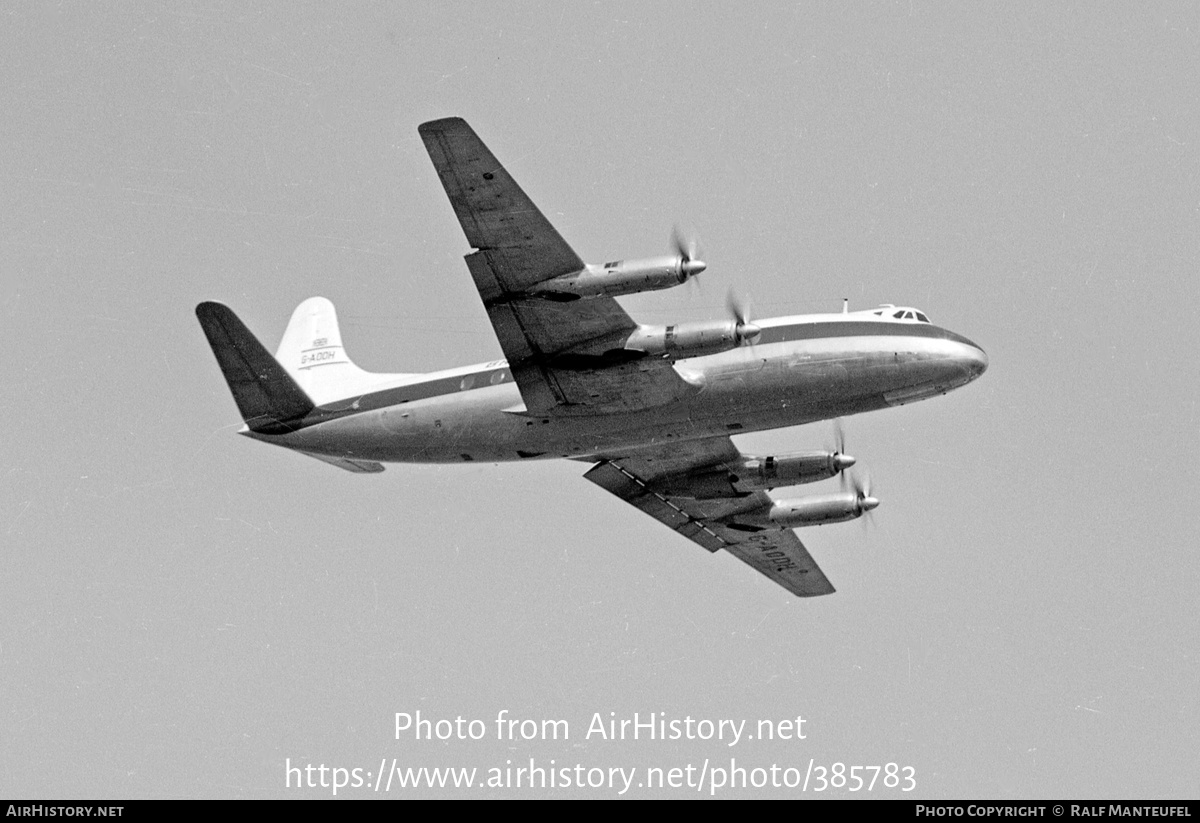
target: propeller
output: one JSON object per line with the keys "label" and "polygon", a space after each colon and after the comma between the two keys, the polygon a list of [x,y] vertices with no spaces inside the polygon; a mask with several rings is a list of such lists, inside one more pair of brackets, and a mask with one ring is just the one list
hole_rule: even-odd
{"label": "propeller", "polygon": [[868,473],[862,482],[858,477],[853,478],[855,492],[857,497],[857,504],[860,511],[867,516],[864,520],[864,529],[869,521],[873,524],[873,516],[871,513],[880,503],[879,499],[871,495],[871,481]]}
{"label": "propeller", "polygon": [[671,242],[680,258],[680,271],[688,279],[706,270],[706,264],[699,256],[699,250],[698,243],[694,235],[684,236],[677,224],[672,229]]}
{"label": "propeller", "polygon": [[749,301],[743,301],[737,297],[732,288],[727,293],[727,308],[737,324],[736,331],[739,342],[748,342],[751,346],[755,343],[761,333],[761,328],[750,321],[750,306]]}
{"label": "propeller", "polygon": [[846,486],[846,479],[845,470],[856,463],[856,459],[846,453],[844,425],[841,418],[835,418],[834,423],[834,432],[833,461],[840,475],[843,491]]}

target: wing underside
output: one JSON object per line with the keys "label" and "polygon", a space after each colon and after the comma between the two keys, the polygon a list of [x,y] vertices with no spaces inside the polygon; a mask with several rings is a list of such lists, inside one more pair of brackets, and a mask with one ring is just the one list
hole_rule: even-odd
{"label": "wing underside", "polygon": [[[623,456],[608,456],[586,473],[585,477],[711,552],[724,549],[794,594],[803,597],[831,594],[836,591],[792,529],[741,530],[727,525],[731,517],[772,505],[771,497],[761,491],[742,496],[699,500],[668,491],[685,485],[688,474],[711,471],[739,454],[728,436],[653,448]],[[668,477],[673,479],[669,486],[660,481]]]}
{"label": "wing underside", "polygon": [[584,263],[469,126],[461,118],[448,118],[421,124],[419,132],[468,241],[475,250],[465,258],[527,409],[530,414],[597,414],[628,411],[657,406],[680,399],[695,390],[664,360],[650,360],[634,363],[605,359],[596,352],[618,351],[637,325],[611,296],[560,302],[529,294],[528,289],[547,280],[584,269]]}

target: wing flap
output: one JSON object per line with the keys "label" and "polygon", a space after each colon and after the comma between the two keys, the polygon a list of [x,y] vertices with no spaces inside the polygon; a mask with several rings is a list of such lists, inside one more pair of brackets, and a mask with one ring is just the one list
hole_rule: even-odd
{"label": "wing flap", "polygon": [[731,462],[740,457],[740,451],[728,436],[688,440],[676,440],[618,453],[595,455],[594,460],[606,459],[618,461],[625,470],[648,482],[670,475],[674,475]]}
{"label": "wing flap", "polygon": [[501,282],[502,273],[496,272],[490,253],[476,252],[464,257],[506,357],[511,363],[532,360],[545,361],[554,356],[593,341],[612,338],[615,344],[638,326],[612,298],[596,298],[565,303],[552,301],[539,297],[527,297],[505,290]]}
{"label": "wing flap", "polygon": [[728,436],[661,445],[633,452],[627,456],[604,459],[583,476],[711,552],[723,549],[797,596],[807,597],[831,594],[835,589],[792,529],[772,529],[750,532],[729,528],[723,521],[729,516],[771,505],[772,501],[767,492],[756,492],[747,496],[700,500],[667,494],[656,487],[655,480],[688,472],[708,470],[737,456],[739,452]]}
{"label": "wing flap", "polygon": [[330,456],[306,452],[300,452],[321,461],[353,473],[362,473],[366,474],[383,472],[385,468],[382,464],[372,461]]}
{"label": "wing flap", "polygon": [[602,462],[587,472],[583,477],[602,487],[711,552],[727,547],[726,542],[701,522],[691,517],[684,508],[674,502],[668,497],[651,491],[645,483],[611,462]]}

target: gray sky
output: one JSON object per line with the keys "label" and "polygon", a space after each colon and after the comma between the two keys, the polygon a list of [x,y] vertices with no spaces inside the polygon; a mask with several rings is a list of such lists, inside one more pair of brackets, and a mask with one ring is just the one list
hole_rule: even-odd
{"label": "gray sky", "polygon": [[[9,373],[0,390],[6,440],[0,515],[0,796],[328,796],[329,789],[286,789],[285,764],[456,766],[654,767],[859,765],[912,765],[919,797],[1195,797],[1200,787],[1196,590],[1200,587],[1196,333],[1200,224],[1200,25],[1193,4],[864,4],[356,4],[23,4],[6,7],[0,27],[0,257]],[[984,346],[992,365],[981,381],[943,398],[847,420],[849,444],[884,500],[869,529],[851,523],[800,532],[840,592],[801,602],[726,555],[710,555],[585,481],[576,462],[390,468],[381,476],[357,476],[235,436],[240,420],[191,311],[204,298],[225,301],[273,348],[297,302],[318,293],[336,302],[348,353],[368,370],[424,372],[501,356],[463,261],[466,244],[415,130],[420,121],[464,116],[586,260],[665,254],[673,222],[696,231],[709,266],[702,285],[622,300],[638,320],[721,317],[727,287],[751,298],[756,317],[900,302]],[[607,741],[584,737],[593,714],[746,720],[807,718],[802,741]],[[488,722],[486,740],[430,742],[392,733],[395,712]],[[492,721],[502,709],[517,718],[568,720],[569,741],[497,742]],[[744,449],[796,450],[830,442],[829,425],[742,437]],[[435,796],[615,796],[605,789],[426,791]],[[747,788],[723,796],[798,795],[796,791]],[[631,794],[686,797],[688,789],[631,790]]]}

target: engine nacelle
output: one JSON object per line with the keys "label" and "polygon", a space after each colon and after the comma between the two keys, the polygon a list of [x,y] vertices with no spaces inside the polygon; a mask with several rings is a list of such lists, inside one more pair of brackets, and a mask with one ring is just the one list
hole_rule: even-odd
{"label": "engine nacelle", "polygon": [[622,295],[669,288],[683,283],[706,268],[704,261],[684,258],[677,255],[606,263],[602,266],[588,265],[581,271],[537,284],[527,292],[550,300],[569,301],[589,297]]}
{"label": "engine nacelle", "polygon": [[856,492],[847,492],[811,496],[794,499],[776,501],[766,514],[768,520],[777,526],[792,528],[841,522],[855,519],[877,506],[879,501],[869,496],[863,496]]}
{"label": "engine nacelle", "polygon": [[759,490],[769,490],[777,487],[806,484],[829,478],[855,463],[855,458],[844,454],[828,452],[805,452],[763,457],[742,454],[737,461],[721,464],[706,471],[690,471],[681,475],[665,478],[652,485],[655,490],[666,494],[702,500],[744,496]]}
{"label": "engine nacelle", "polygon": [[629,336],[624,346],[626,350],[640,352],[650,356],[661,356],[677,359],[695,357],[728,351],[756,338],[762,330],[753,324],[728,320],[724,321],[700,321],[667,326],[641,326]]}
{"label": "engine nacelle", "polygon": [[804,452],[764,457],[743,455],[742,460],[730,468],[735,478],[731,478],[736,489],[745,492],[771,489],[783,486],[799,485],[818,481],[832,477],[855,463],[855,459],[845,454],[829,452]]}
{"label": "engine nacelle", "polygon": [[835,523],[856,519],[879,505],[878,499],[860,491],[847,491],[833,494],[816,495],[793,499],[772,501],[769,506],[731,516],[725,522],[726,527],[740,531],[757,532],[771,529],[794,528]]}

